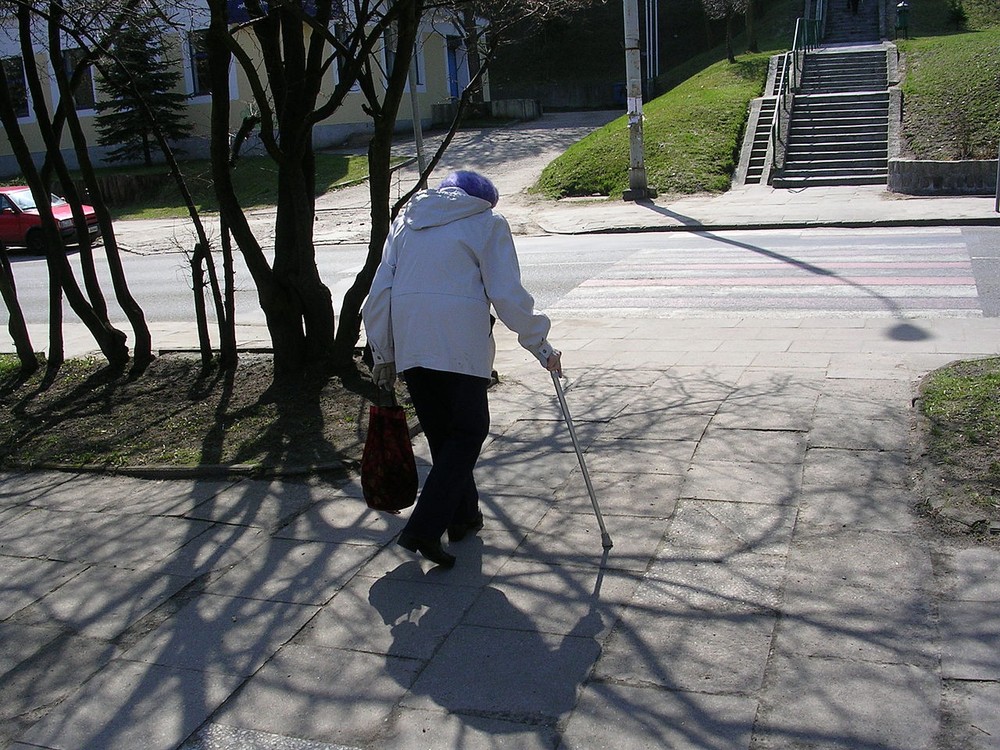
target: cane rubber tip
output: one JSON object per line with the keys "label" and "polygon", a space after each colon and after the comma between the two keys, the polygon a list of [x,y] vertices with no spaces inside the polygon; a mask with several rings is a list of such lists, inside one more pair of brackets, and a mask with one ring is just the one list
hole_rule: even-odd
{"label": "cane rubber tip", "polygon": [[613,543],[609,534],[603,534],[602,537],[602,545],[604,549],[610,549],[613,547]]}

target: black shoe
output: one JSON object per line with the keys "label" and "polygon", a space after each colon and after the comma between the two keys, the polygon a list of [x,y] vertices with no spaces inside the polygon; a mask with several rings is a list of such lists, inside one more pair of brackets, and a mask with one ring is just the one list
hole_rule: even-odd
{"label": "black shoe", "polygon": [[462,540],[469,534],[475,534],[484,527],[484,519],[481,512],[475,520],[468,522],[455,523],[451,524],[447,527],[448,539],[452,542],[457,542]]}
{"label": "black shoe", "polygon": [[456,557],[448,553],[442,548],[440,539],[433,540],[417,537],[404,531],[400,535],[397,541],[399,545],[412,552],[418,552],[429,560],[443,567],[449,568],[453,567],[456,561]]}

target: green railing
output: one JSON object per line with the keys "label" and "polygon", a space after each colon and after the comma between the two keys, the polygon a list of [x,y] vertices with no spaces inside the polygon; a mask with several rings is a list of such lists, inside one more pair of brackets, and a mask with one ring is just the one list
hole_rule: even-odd
{"label": "green railing", "polygon": [[817,18],[798,18],[796,23],[792,49],[784,55],[777,73],[776,88],[777,101],[771,131],[772,170],[784,168],[785,149],[779,147],[786,142],[794,95],[799,88],[806,53],[819,45],[825,23],[826,0],[818,0],[816,7]]}

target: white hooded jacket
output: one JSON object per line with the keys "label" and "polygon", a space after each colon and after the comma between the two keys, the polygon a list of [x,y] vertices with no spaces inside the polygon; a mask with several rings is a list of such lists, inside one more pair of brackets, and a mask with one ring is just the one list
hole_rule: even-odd
{"label": "white hooded jacket", "polygon": [[397,371],[418,367],[490,378],[495,350],[491,330],[490,307],[507,327],[518,334],[519,343],[544,363],[554,351],[546,340],[551,324],[546,316],[534,312],[534,300],[521,283],[520,272],[509,225],[501,215],[494,213],[489,202],[469,195],[456,186],[424,191],[414,196],[403,213],[393,224],[362,315],[375,364],[394,363]]}

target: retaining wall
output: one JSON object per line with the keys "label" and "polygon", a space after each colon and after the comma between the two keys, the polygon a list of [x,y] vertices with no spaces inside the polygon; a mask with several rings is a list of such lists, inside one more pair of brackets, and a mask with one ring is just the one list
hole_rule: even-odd
{"label": "retaining wall", "polygon": [[994,195],[997,190],[997,176],[998,164],[996,160],[929,161],[890,159],[888,163],[888,191],[913,195]]}

